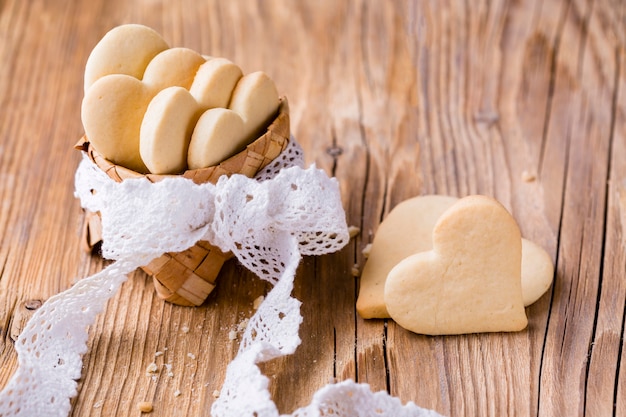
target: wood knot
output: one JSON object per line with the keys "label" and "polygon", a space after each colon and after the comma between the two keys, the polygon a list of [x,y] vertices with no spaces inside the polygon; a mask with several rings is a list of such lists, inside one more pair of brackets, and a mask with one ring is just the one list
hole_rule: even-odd
{"label": "wood knot", "polygon": [[487,110],[483,110],[475,113],[473,117],[474,122],[477,123],[487,125],[485,126],[490,127],[499,121],[500,116],[498,112]]}
{"label": "wood knot", "polygon": [[334,158],[338,157],[338,156],[342,155],[343,151],[343,150],[341,147],[337,146],[331,146],[333,147],[329,147],[326,149],[326,153]]}
{"label": "wood knot", "polygon": [[12,316],[9,335],[12,340],[16,341],[35,311],[43,305],[43,301],[39,299],[31,299],[20,302],[15,309]]}
{"label": "wood knot", "polygon": [[24,305],[27,310],[36,310],[41,307],[43,303],[42,300],[34,299],[30,300],[28,300],[24,302]]}

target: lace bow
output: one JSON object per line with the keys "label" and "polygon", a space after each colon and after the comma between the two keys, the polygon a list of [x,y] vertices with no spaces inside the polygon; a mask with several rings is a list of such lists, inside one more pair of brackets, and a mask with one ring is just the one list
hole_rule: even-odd
{"label": "lace bow", "polygon": [[[70,398],[76,395],[77,379],[81,376],[82,356],[87,350],[87,328],[126,279],[127,274],[166,252],[181,252],[201,240],[208,240],[225,252],[232,251],[240,262],[260,277],[276,284],[250,321],[242,339],[238,356],[229,365],[221,394],[212,407],[213,416],[241,416],[278,417],[278,411],[269,394],[267,379],[255,364],[277,357],[293,353],[299,344],[298,329],[301,322],[300,302],[291,297],[295,272],[302,255],[319,255],[339,250],[348,243],[349,239],[337,181],[316,168],[284,167],[280,171],[274,166],[254,180],[240,175],[220,179],[219,183],[198,185],[181,178],[169,178],[154,184],[142,179],[114,182],[85,157],[76,172],[76,193],[85,209],[101,213],[103,230],[103,256],[116,261],[100,272],[82,280],[68,290],[49,299],[33,316],[15,344],[18,357],[18,369],[0,395],[0,415],[5,417],[38,415],[65,416],[71,411]],[[405,406],[385,393],[372,393],[366,385],[346,382],[321,388],[309,406],[296,411],[293,416],[308,416],[332,414],[339,416],[371,415],[371,410],[377,410],[378,415],[430,416],[436,414],[409,403]]]}

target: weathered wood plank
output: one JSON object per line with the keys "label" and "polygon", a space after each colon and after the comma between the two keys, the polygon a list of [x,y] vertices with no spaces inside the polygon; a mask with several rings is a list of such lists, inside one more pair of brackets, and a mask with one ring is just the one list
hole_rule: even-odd
{"label": "weathered wood plank", "polygon": [[[626,72],[626,51],[622,48],[611,48],[611,43],[603,39],[590,40],[594,54],[603,55],[603,61],[608,61],[606,82],[610,81],[610,70],[614,71],[613,89],[606,94],[613,94],[611,102],[611,120],[609,125],[611,141],[611,153],[609,179],[607,190],[608,196],[602,270],[597,307],[598,311],[592,344],[590,350],[586,402],[586,410],[589,415],[625,415],[626,394],[624,388],[623,348],[624,344],[626,285],[624,274],[626,267],[624,239],[626,227],[624,208],[626,167],[624,163],[625,159],[626,133],[626,97],[624,93],[624,83]],[[590,37],[593,38],[597,33],[601,33],[607,38],[626,35],[626,30],[622,24],[622,33],[613,30],[620,28],[612,25],[604,26],[606,22],[612,20],[614,9],[605,4],[598,8],[590,23]]]}
{"label": "weathered wood plank", "polygon": [[[579,2],[574,2],[569,6],[555,63],[555,89],[551,112],[551,123],[548,127],[548,140],[555,140],[550,127],[559,122],[566,141],[564,151],[567,155],[566,174],[563,190],[563,205],[558,255],[557,278],[554,288],[551,312],[547,330],[541,378],[540,412],[547,414],[593,414],[593,409],[587,409],[587,399],[594,397],[590,382],[589,356],[596,331],[596,325],[602,268],[602,256],[606,227],[605,223],[609,153],[612,136],[611,130],[617,75],[617,66],[615,50],[605,32],[596,26],[597,16],[604,9]],[[605,362],[604,373],[615,366]]]}
{"label": "weathered wood plank", "polygon": [[[303,303],[302,344],[294,355],[263,365],[281,413],[307,404],[314,392],[332,379],[354,379],[447,415],[626,415],[625,348],[624,167],[626,132],[626,5],[618,0],[501,2],[323,1],[128,2],[117,0],[62,2],[5,0],[0,6],[0,92],[0,350],[0,387],[7,381],[17,365],[10,334],[17,305],[29,299],[45,299],[105,266],[103,262],[80,252],[81,211],[73,195],[73,174],[80,155],[70,149],[81,133],[80,112],[83,67],[90,50],[105,32],[119,23],[138,22],[154,27],[172,44],[235,60],[245,71],[266,70],[290,101],[293,133],[304,148],[307,160],[338,178],[349,224],[361,227],[361,234],[341,252],[321,258],[306,258],[299,269],[294,293]],[[476,192],[495,196],[515,215],[525,236],[544,246],[557,262],[556,281],[550,293],[528,309],[529,329],[521,333],[432,338],[411,334],[390,321],[360,319],[354,307],[359,283],[351,269],[366,262],[361,252],[387,213],[404,198],[431,193],[462,196]],[[73,415],[136,415],[139,401],[153,401],[155,415],[207,415],[238,345],[227,334],[253,313],[252,302],[270,288],[234,262],[228,263],[210,300],[202,308],[184,308],[164,303],[154,295],[151,281],[142,272],[135,272],[92,327]],[[159,371],[146,376],[146,368],[154,361]]]}

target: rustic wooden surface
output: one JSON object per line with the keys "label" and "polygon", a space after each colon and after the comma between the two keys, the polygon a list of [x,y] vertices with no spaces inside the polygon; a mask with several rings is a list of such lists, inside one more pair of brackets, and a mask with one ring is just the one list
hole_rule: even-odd
{"label": "rustic wooden surface", "polygon": [[[80,118],[84,65],[89,52],[106,31],[119,24],[134,22],[153,26],[170,44],[233,60],[247,72],[263,69],[290,100],[293,132],[305,150],[307,163],[315,163],[340,180],[349,224],[359,226],[363,233],[340,253],[302,261],[294,293],[303,303],[302,345],[293,356],[263,366],[281,413],[309,403],[312,393],[330,381],[351,378],[446,415],[626,416],[626,380],[624,338],[626,275],[626,2],[620,0],[438,1],[241,1],[0,0],[0,348],[0,386],[4,385],[17,366],[12,340],[37,304],[103,267],[103,261],[81,252],[79,238],[83,215],[73,193],[73,174],[81,156],[71,147],[83,133]],[[530,327],[521,333],[431,337],[413,335],[387,320],[364,321],[354,311],[359,280],[351,275],[353,265],[363,266],[362,248],[371,241],[381,219],[402,199],[428,192],[461,196],[478,193],[494,196],[512,211],[526,237],[540,243],[556,261],[555,285],[527,311]],[[227,334],[252,313],[252,302],[270,288],[232,261],[208,302],[200,308],[182,308],[156,298],[150,278],[136,271],[90,330],[89,346],[72,416],[138,415],[137,402],[153,401],[153,416],[206,416],[238,346]],[[161,368],[155,379],[146,375],[146,367],[154,360]],[[170,364],[173,376],[168,376],[163,364]]]}

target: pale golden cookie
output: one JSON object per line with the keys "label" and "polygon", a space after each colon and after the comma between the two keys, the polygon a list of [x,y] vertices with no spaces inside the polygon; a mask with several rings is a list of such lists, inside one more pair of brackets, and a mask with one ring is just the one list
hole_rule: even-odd
{"label": "pale golden cookie", "polygon": [[205,61],[204,57],[192,50],[187,48],[171,48],[161,52],[152,59],[147,66],[143,78],[143,82],[155,91],[155,93],[168,87],[177,86],[189,89],[199,68]]}
{"label": "pale golden cookie", "polygon": [[554,274],[554,266],[550,255],[542,248],[533,242],[526,239],[522,239],[522,293],[525,306],[529,306],[538,300],[551,286]]}
{"label": "pale golden cookie", "polygon": [[241,78],[234,89],[229,106],[229,108],[239,114],[242,118],[245,126],[243,142],[250,142],[257,137],[262,130],[267,126],[276,115],[279,107],[279,96],[274,82],[264,72],[256,72],[245,75]]}
{"label": "pale golden cookie", "polygon": [[193,132],[188,151],[187,162],[190,169],[197,169],[206,167],[216,165],[233,154],[239,149],[243,147],[247,144],[244,133],[245,129],[243,121],[240,115],[231,110],[222,108],[214,108],[208,110],[201,115]]}
{"label": "pale golden cookie", "polygon": [[[206,61],[201,55],[189,49],[183,48],[171,48],[158,53],[146,66],[142,82],[127,75],[113,74],[102,77],[86,91],[82,109],[82,117],[86,135],[89,140],[102,156],[114,163],[141,173],[158,173],[177,172],[182,163],[175,161],[179,153],[174,152],[164,158],[165,151],[156,151],[150,147],[149,143],[170,143],[164,149],[171,151],[183,147],[186,155],[190,131],[183,145],[173,146],[182,139],[177,136],[166,140],[162,138],[165,129],[163,121],[158,121],[154,113],[159,109],[167,114],[167,123],[173,123],[168,132],[187,130],[180,125],[187,123],[186,114],[189,110],[190,100],[195,101],[187,91],[187,107],[174,109],[169,105],[156,106],[148,120],[155,125],[151,128],[144,127],[146,136],[160,135],[158,140],[154,139],[144,140],[143,153],[153,165],[149,171],[142,159],[140,147],[140,132],[145,113],[151,100],[161,91],[172,86],[190,88],[197,69]],[[123,46],[124,42],[118,38],[124,31],[105,44],[112,48],[112,41],[117,40]],[[179,92],[176,96],[178,105],[183,103]],[[186,167],[186,161],[181,167]],[[197,103],[194,114],[197,110]]]}
{"label": "pale golden cookie", "polygon": [[[273,82],[266,74],[259,72],[243,76],[240,68],[224,58],[206,58],[188,48],[169,48],[156,31],[140,25],[124,25],[111,30],[94,49],[87,64],[85,83],[86,92],[81,111],[87,138],[103,157],[114,163],[141,173],[149,172],[160,174],[178,173],[187,167],[187,155],[192,169],[215,165],[242,150],[266,128],[277,113],[279,102],[278,93]],[[231,109],[208,114],[197,127],[193,136],[195,144],[189,145],[192,135],[191,124],[196,121],[200,112],[210,107],[227,107]],[[184,92],[179,89],[163,92],[173,86],[191,91]]]}
{"label": "pale golden cookie", "polygon": [[146,173],[147,169],[140,156],[139,143],[140,128],[144,114],[153,95],[144,83],[129,75],[114,74],[105,76],[97,80],[87,91],[83,99],[81,109],[81,116],[86,136],[102,156],[114,163],[141,173]]}
{"label": "pale golden cookie", "polygon": [[84,78],[85,93],[97,79],[110,74],[126,74],[138,79],[142,79],[146,66],[157,54],[167,49],[168,45],[155,30],[142,25],[134,24],[129,24],[116,27],[108,32],[93,49],[86,63]]}
{"label": "pale golden cookie", "polygon": [[236,85],[230,101],[229,109],[216,108],[207,110],[200,118],[192,136],[188,154],[188,165],[190,169],[198,169],[214,165],[244,149],[246,145],[253,141],[270,122],[278,110],[279,100],[276,88],[272,80],[265,74],[260,71],[243,76]]}
{"label": "pale golden cookie", "polygon": [[458,201],[440,217],[433,231],[433,250],[416,254],[403,260],[390,271],[385,284],[384,298],[390,316],[401,326],[416,333],[432,335],[514,331],[523,330],[527,325],[521,286],[521,235],[516,222],[503,206],[495,200],[482,196],[469,196]]}
{"label": "pale golden cookie", "polygon": [[442,214],[456,202],[458,198],[436,195],[430,195],[408,199],[395,206],[377,229],[369,255],[361,275],[359,294],[356,305],[358,313],[364,318],[389,318],[384,299],[384,285],[388,274],[395,265],[410,255],[432,249],[432,232],[435,224]]}
{"label": "pale golden cookie", "polygon": [[243,75],[241,69],[236,65],[230,61],[224,58],[213,58],[208,60],[199,67],[189,91],[203,109],[218,108],[227,108],[234,89],[237,83]]}
{"label": "pale golden cookie", "polygon": [[199,107],[196,101],[186,89],[181,87],[169,87],[159,92],[151,101],[147,109],[141,125],[140,134],[140,151],[141,157],[150,172],[156,174],[177,174],[183,172],[187,166],[187,155],[189,143],[198,117]]}

